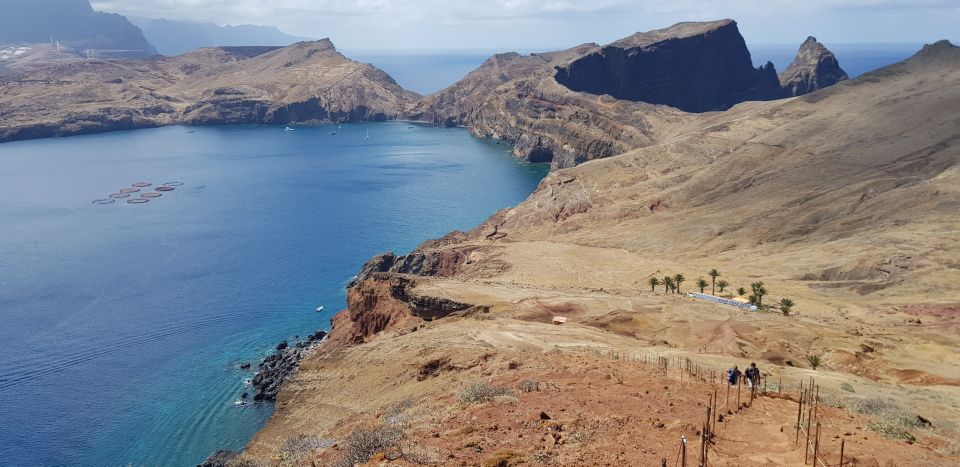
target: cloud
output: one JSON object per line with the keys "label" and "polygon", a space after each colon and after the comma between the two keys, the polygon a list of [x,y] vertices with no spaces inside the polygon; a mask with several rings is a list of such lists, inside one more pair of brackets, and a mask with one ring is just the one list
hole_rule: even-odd
{"label": "cloud", "polygon": [[960,2],[953,0],[717,0],[318,0],[93,0],[94,7],[99,10],[146,17],[206,21],[222,24],[259,24],[277,26],[289,33],[307,37],[331,37],[338,46],[350,48],[464,48],[498,50],[559,47],[594,41],[604,43],[639,31],[665,27],[678,21],[736,18],[749,42],[796,42],[811,33],[828,40],[852,42],[892,41],[924,41],[951,36],[960,17]]}

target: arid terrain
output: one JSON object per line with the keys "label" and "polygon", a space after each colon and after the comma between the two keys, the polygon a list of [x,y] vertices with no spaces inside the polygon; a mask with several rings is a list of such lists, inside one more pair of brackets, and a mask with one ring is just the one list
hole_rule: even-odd
{"label": "arid terrain", "polygon": [[[960,333],[960,49],[945,41],[929,45],[907,60],[848,81],[831,53],[812,38],[804,43],[794,64],[779,76],[771,66],[754,68],[734,22],[726,20],[641,33],[605,46],[586,44],[561,52],[531,55],[499,54],[447,90],[422,98],[402,89],[386,73],[339,55],[329,41],[306,42],[283,48],[209,48],[170,58],[114,61],[50,58],[55,51],[38,49],[25,54],[0,77],[0,141],[155,125],[353,121],[404,118],[469,127],[474,134],[504,139],[527,161],[551,163],[553,170],[524,203],[497,213],[476,229],[429,241],[407,255],[384,254],[369,261],[348,291],[348,308],[334,317],[329,334],[279,392],[276,414],[232,464],[373,465],[646,465],[675,464],[682,436],[689,440],[688,466],[697,461],[708,402],[716,389],[721,409],[710,445],[711,465],[801,465],[806,455],[795,429],[801,385],[816,385],[822,461],[837,465],[842,440],[847,465],[952,465],[960,463],[960,370],[956,364]],[[733,365],[745,366],[756,361],[766,376],[767,392],[743,407],[731,403],[719,375]],[[764,291],[755,311],[692,298],[714,268],[725,284],[715,294],[734,299]],[[702,50],[712,51],[692,69],[683,54]],[[676,294],[659,281],[684,275]],[[684,80],[665,83],[656,77],[680,70]]]}
{"label": "arid terrain", "polygon": [[[552,172],[526,202],[496,214],[472,232],[453,232],[404,256],[384,255],[370,260],[349,292],[349,308],[336,316],[330,335],[280,392],[275,416],[250,444],[240,461],[326,465],[351,463],[375,453],[371,465],[434,463],[457,465],[659,465],[661,458],[674,465],[682,434],[696,447],[710,394],[717,388],[722,406],[726,387],[713,379],[727,367],[757,362],[767,376],[768,392],[739,414],[725,406],[711,446],[711,464],[801,465],[806,453],[794,435],[801,383],[816,379],[824,461],[836,465],[843,439],[846,465],[953,465],[959,462],[960,372],[955,363],[960,322],[960,99],[960,49],[944,41],[926,46],[909,60],[804,96],[765,102],[744,102],[725,111],[690,114],[677,111],[644,147]],[[685,296],[714,267],[728,284],[722,296],[760,281],[767,292],[756,312]],[[580,109],[613,121],[621,108],[638,104],[611,101],[611,106]],[[676,294],[648,280],[681,273],[687,277]],[[708,382],[693,381],[676,367],[687,362]],[[655,364],[659,356],[673,363],[664,375]],[[787,315],[778,302],[793,299]]]}

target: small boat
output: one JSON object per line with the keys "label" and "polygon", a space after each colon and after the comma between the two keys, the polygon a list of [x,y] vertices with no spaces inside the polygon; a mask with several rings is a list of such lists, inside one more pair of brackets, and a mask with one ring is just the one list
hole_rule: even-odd
{"label": "small boat", "polygon": [[189,130],[185,133],[191,134],[189,133],[194,133],[197,131],[195,130]]}
{"label": "small boat", "polygon": [[324,310],[324,306],[320,305],[322,306],[317,307],[315,311],[318,312],[323,312]]}
{"label": "small boat", "polygon": [[366,131],[366,137],[365,135],[364,140],[370,140],[371,138],[369,134],[369,130]]}
{"label": "small boat", "polygon": [[286,127],[285,127],[284,131],[290,132],[291,131],[295,131],[295,129],[288,126]]}
{"label": "small boat", "polygon": [[337,131],[335,127],[331,127],[333,128],[331,132],[330,131],[330,135],[336,135],[337,133]]}

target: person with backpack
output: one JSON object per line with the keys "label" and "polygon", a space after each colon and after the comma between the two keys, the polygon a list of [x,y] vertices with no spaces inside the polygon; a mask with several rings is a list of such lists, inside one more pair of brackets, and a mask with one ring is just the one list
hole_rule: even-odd
{"label": "person with backpack", "polygon": [[743,373],[739,369],[736,364],[733,368],[729,369],[727,373],[728,379],[728,383],[732,386],[737,386],[739,379]]}
{"label": "person with backpack", "polygon": [[756,363],[751,363],[744,373],[746,383],[751,390],[754,390],[759,385],[760,377],[760,370],[757,368]]}

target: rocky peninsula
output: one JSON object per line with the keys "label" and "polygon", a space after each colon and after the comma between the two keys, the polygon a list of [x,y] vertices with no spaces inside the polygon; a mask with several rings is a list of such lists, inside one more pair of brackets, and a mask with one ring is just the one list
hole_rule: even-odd
{"label": "rocky peninsula", "polygon": [[[800,463],[792,432],[801,385],[816,381],[829,439],[819,452],[835,459],[843,437],[849,465],[955,464],[957,453],[948,449],[960,418],[960,376],[952,362],[957,349],[959,243],[955,235],[960,197],[960,49],[941,40],[906,60],[850,81],[812,39],[783,76],[760,70],[762,86],[800,97],[740,103],[722,111],[698,112],[569,90],[554,75],[586,55],[590,64],[621,52],[589,45],[551,54],[495,56],[461,82],[414,105],[414,113],[444,125],[468,125],[474,133],[512,140],[523,158],[553,162],[555,170],[523,204],[498,212],[477,228],[426,242],[408,255],[383,254],[367,262],[348,292],[348,308],[338,314],[326,342],[305,360],[277,396],[277,412],[239,458],[246,463],[271,458],[299,464],[346,465],[370,461],[394,465],[655,464],[676,454],[680,436],[692,440],[701,435],[704,406],[730,364],[760,363],[770,388],[758,403],[726,400],[714,449],[723,454],[715,465]],[[736,298],[738,287],[764,291],[762,311],[747,311],[685,296],[712,269],[723,279],[719,294]],[[731,27],[731,23],[679,27],[691,32]],[[650,34],[613,46],[644,48]],[[673,294],[659,279],[678,278]]]}

